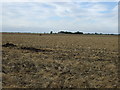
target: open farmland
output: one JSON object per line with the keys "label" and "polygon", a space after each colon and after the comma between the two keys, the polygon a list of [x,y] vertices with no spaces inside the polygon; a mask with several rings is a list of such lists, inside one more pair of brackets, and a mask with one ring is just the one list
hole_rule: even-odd
{"label": "open farmland", "polygon": [[2,39],[2,73],[3,81],[2,83],[3,87],[8,88],[118,88],[120,87],[118,83],[118,36],[112,35],[69,35],[59,34],[45,35],[31,34],[3,34]]}

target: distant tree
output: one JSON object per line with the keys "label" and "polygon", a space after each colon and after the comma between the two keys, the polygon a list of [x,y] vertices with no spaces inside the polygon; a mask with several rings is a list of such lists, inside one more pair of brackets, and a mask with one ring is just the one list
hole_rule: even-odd
{"label": "distant tree", "polygon": [[83,34],[83,32],[80,32],[78,31],[73,34]]}
{"label": "distant tree", "polygon": [[69,32],[65,31],[61,31],[57,33],[68,34],[83,34],[83,32],[78,32],[80,31],[74,32]]}
{"label": "distant tree", "polygon": [[96,36],[97,35],[99,34],[95,32]]}
{"label": "distant tree", "polygon": [[65,34],[65,31],[61,31],[57,33],[61,33]]}
{"label": "distant tree", "polygon": [[51,31],[50,34],[53,34],[53,31]]}
{"label": "distant tree", "polygon": [[88,33],[86,34],[90,34],[92,33]]}

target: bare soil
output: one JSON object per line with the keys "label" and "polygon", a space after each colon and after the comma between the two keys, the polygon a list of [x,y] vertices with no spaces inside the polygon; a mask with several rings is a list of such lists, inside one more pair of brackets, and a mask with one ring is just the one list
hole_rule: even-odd
{"label": "bare soil", "polygon": [[4,88],[120,88],[119,84],[118,71],[118,54],[119,56],[118,49],[118,36],[110,35],[63,35],[59,34],[55,35],[40,35],[34,34],[36,35],[24,34],[12,34],[8,33],[10,34],[3,34],[2,39],[2,77],[3,79],[2,84]]}

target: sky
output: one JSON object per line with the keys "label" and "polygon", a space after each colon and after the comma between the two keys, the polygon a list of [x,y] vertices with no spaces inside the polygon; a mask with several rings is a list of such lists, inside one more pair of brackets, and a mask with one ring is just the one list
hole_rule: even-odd
{"label": "sky", "polygon": [[25,32],[44,33],[44,32],[48,33],[51,31],[55,32],[64,31],[72,31],[70,32],[80,31],[88,33],[92,33],[96,32],[101,33],[118,33],[118,2],[76,2],[72,1],[70,2],[10,2],[2,3],[2,24],[0,21],[0,28],[2,25],[2,32]]}

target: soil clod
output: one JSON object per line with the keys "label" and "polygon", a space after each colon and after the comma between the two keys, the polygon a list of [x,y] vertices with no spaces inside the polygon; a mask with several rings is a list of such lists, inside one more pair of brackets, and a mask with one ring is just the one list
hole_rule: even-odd
{"label": "soil clod", "polygon": [[16,45],[12,43],[7,43],[2,45],[4,47],[16,47]]}
{"label": "soil clod", "polygon": [[28,50],[36,52],[50,52],[51,50],[39,49],[32,47],[21,47],[21,49],[26,50]]}

